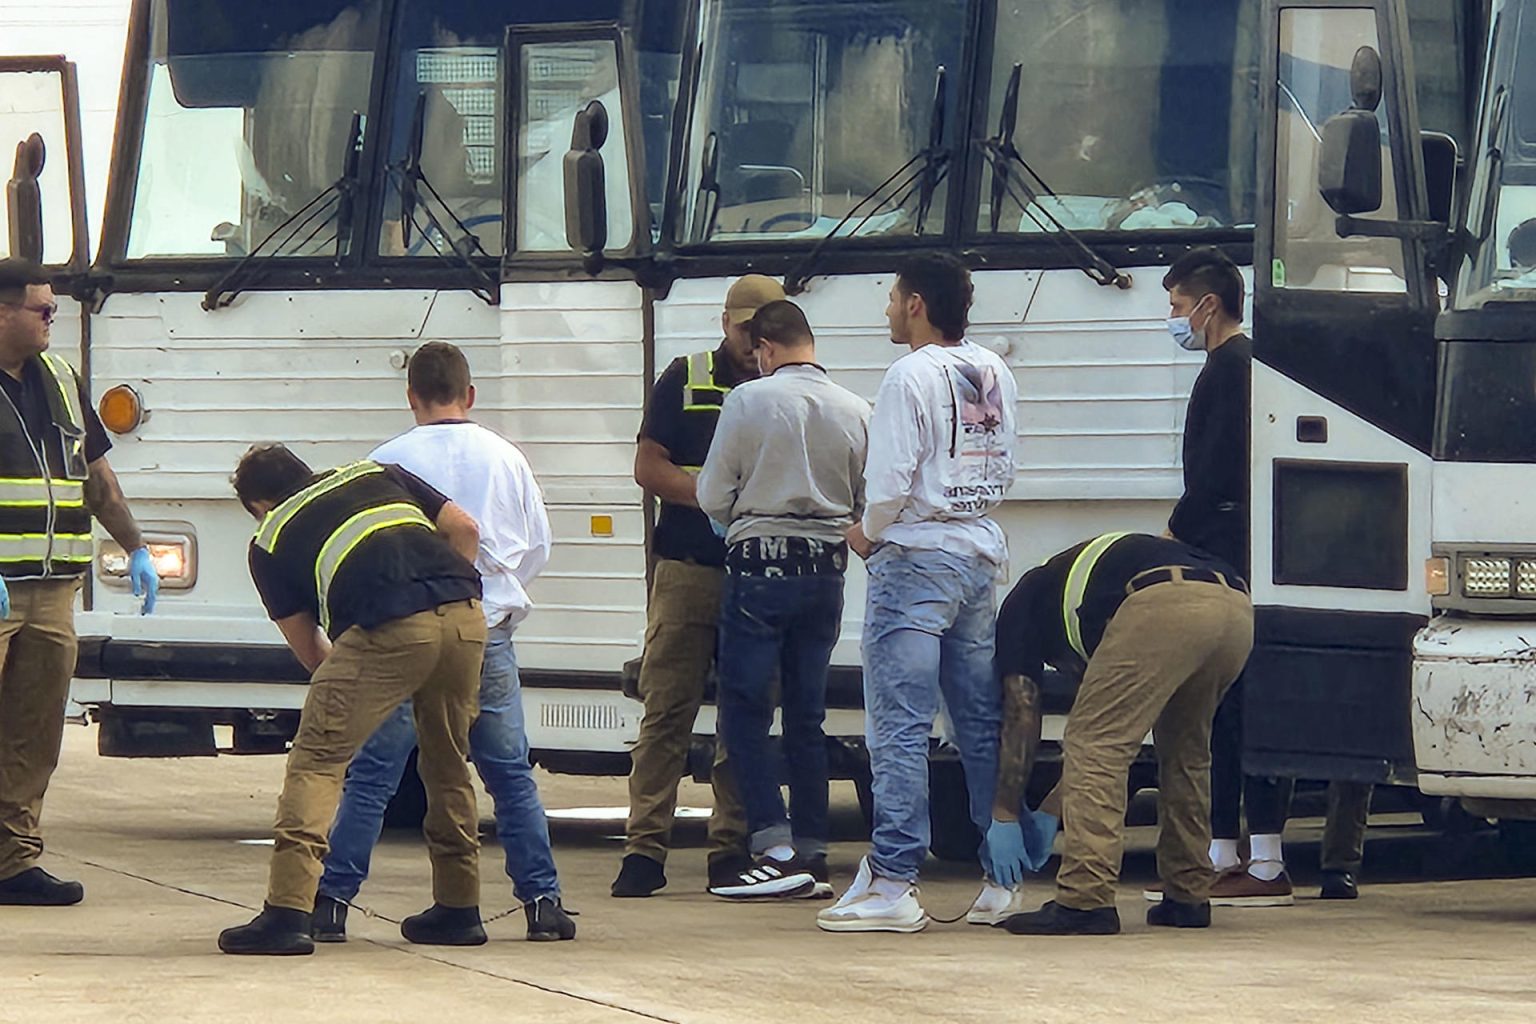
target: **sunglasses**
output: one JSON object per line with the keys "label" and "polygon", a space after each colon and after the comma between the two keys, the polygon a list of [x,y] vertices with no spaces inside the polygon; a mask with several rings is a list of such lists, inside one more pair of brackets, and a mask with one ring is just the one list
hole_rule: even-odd
{"label": "sunglasses", "polygon": [[2,303],[29,312],[37,313],[45,325],[49,325],[56,317],[58,310],[58,304],[50,303],[43,305],[34,305],[19,303]]}

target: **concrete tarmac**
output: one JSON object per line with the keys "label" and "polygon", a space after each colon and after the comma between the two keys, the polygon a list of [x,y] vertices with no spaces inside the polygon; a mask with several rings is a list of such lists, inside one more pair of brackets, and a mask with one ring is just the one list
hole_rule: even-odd
{"label": "concrete tarmac", "polygon": [[[1443,840],[1401,816],[1374,820],[1364,894],[1357,903],[1323,903],[1304,885],[1293,909],[1219,910],[1208,932],[1147,929],[1140,886],[1153,877],[1150,828],[1133,829],[1119,907],[1126,932],[1118,937],[1031,939],[962,924],[932,926],[920,935],[828,935],[813,926],[817,903],[730,905],[704,894],[704,853],[699,822],[682,822],[664,893],[646,900],[614,900],[607,891],[621,855],[614,814],[560,808],[612,808],[624,802],[623,780],[542,776],[568,905],[580,910],[578,940],[566,944],[526,944],[521,912],[490,924],[490,944],[462,951],[410,946],[393,923],[352,914],[351,941],[304,958],[235,958],[216,952],[218,930],[248,920],[262,900],[281,757],[119,761],[96,756],[94,729],[71,726],[46,811],[47,869],[86,884],[86,903],[67,909],[0,908],[0,1023],[137,1024],[180,1022],[592,1022],[840,1022],[1263,1022],[1536,1021],[1536,983],[1530,952],[1536,917],[1536,880],[1510,876],[1490,835]],[[393,919],[429,904],[427,857],[418,837],[387,834],[359,903]],[[922,897],[932,915],[961,914],[977,890],[975,868],[930,862]],[[847,886],[862,850],[852,789],[835,787],[838,827],[849,838],[833,848],[834,883]],[[490,836],[481,865],[487,917],[512,906],[499,850]],[[1317,821],[1300,821],[1287,836],[1299,882],[1316,866]],[[687,784],[684,802],[707,802],[707,788]],[[1047,881],[1031,882],[1032,903],[1051,898]]]}

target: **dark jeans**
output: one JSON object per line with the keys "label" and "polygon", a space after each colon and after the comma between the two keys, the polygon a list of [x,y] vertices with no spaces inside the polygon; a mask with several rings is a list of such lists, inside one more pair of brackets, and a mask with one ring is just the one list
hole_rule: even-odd
{"label": "dark jeans", "polygon": [[1293,780],[1244,775],[1242,768],[1243,734],[1243,691],[1244,677],[1240,676],[1227,692],[1214,718],[1211,745],[1211,823],[1213,838],[1234,840],[1241,838],[1241,813],[1245,808],[1250,835],[1281,835],[1287,820],[1294,786]]}
{"label": "dark jeans", "polygon": [[[774,846],[792,843],[803,857],[824,855],[828,833],[828,761],[823,727],[829,661],[839,634],[843,605],[843,575],[831,574],[777,577],[728,575],[722,602],[718,654],[720,728],[735,767],[737,785],[745,810],[754,856]],[[782,698],[782,749],[790,787],[790,807],[788,816],[780,792],[780,768],[768,736],[775,708],[774,684],[777,677]]]}

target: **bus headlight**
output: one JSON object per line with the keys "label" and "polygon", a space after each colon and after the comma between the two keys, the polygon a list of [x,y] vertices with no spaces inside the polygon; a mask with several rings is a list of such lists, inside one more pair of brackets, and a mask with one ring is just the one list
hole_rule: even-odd
{"label": "bus headlight", "polygon": [[1512,558],[1483,556],[1464,558],[1461,565],[1463,596],[1474,598],[1507,598],[1512,596]]}
{"label": "bus headlight", "polygon": [[[197,550],[195,534],[189,530],[185,532],[145,531],[144,539],[163,589],[189,589],[195,585],[197,573]],[[128,577],[128,555],[119,544],[109,538],[99,541],[97,557],[97,575],[107,584],[125,588],[131,586]]]}

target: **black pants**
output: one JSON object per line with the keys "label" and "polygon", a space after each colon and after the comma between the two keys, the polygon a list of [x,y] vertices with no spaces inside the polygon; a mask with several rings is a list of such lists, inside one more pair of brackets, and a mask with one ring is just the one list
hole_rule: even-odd
{"label": "black pants", "polygon": [[1226,692],[1214,719],[1211,744],[1211,822],[1213,838],[1235,840],[1241,838],[1241,812],[1245,807],[1250,834],[1266,835],[1282,833],[1288,816],[1294,784],[1293,780],[1250,776],[1245,776],[1242,770],[1243,728],[1243,675]]}

